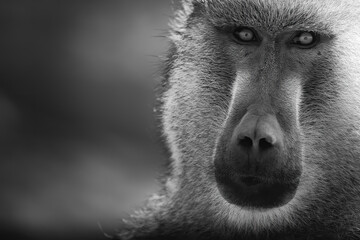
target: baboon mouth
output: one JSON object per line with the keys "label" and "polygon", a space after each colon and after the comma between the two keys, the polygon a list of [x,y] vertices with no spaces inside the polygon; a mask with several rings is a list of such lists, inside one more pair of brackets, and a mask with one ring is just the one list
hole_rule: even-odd
{"label": "baboon mouth", "polygon": [[267,209],[279,207],[285,205],[292,200],[295,195],[299,181],[298,179],[291,181],[277,181],[254,176],[239,177],[235,181],[228,176],[230,175],[217,175],[216,177],[219,191],[224,198],[228,202],[242,207],[255,208]]}
{"label": "baboon mouth", "polygon": [[253,186],[258,185],[264,182],[263,179],[261,179],[257,177],[254,177],[249,176],[245,177],[241,177],[240,179],[245,185],[249,186]]}

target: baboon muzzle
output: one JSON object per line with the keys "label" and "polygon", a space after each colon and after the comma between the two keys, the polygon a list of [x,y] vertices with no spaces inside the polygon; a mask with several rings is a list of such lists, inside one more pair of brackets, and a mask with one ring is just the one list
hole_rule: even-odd
{"label": "baboon muzzle", "polygon": [[253,111],[248,111],[242,118],[238,124],[233,126],[227,124],[223,133],[218,142],[215,157],[215,174],[219,190],[222,195],[228,202],[245,207],[270,208],[278,207],[286,204],[294,197],[299,181],[301,173],[301,165],[300,146],[292,146],[286,142],[287,137],[285,132],[283,131],[275,114]]}

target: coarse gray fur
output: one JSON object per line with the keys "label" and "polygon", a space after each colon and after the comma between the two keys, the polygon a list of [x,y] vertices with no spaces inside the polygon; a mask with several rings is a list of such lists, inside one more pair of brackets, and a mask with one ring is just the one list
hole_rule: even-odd
{"label": "coarse gray fur", "polygon": [[[196,0],[184,0],[182,8],[175,13],[175,18],[171,20],[169,37],[171,45],[164,67],[163,80],[159,96],[160,102],[159,106],[161,133],[170,154],[169,174],[166,178],[163,191],[150,198],[145,206],[124,222],[117,236],[122,239],[360,239],[360,66],[360,2],[355,0]],[[290,136],[287,140],[289,144],[296,144],[302,152],[303,172],[298,190],[293,200],[286,205],[275,209],[244,209],[226,202],[218,191],[214,175],[214,151],[227,121],[237,115],[241,116],[245,105],[255,98],[269,99],[280,114],[281,124]],[[290,57],[284,58],[275,46],[262,49],[265,60],[262,64],[252,60],[253,49],[238,45],[231,41],[228,32],[238,26],[247,26],[266,33],[272,39],[286,32],[301,30],[319,32],[323,40],[313,49],[288,49]],[[291,129],[297,129],[300,134],[300,142],[294,142]]]}

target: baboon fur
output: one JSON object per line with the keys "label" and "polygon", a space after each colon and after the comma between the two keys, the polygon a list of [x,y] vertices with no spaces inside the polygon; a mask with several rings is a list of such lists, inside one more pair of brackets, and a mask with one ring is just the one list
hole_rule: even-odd
{"label": "baboon fur", "polygon": [[[170,154],[169,172],[164,183],[163,191],[151,197],[143,208],[124,221],[117,236],[121,239],[310,239],[360,239],[360,21],[360,1],[346,0],[185,0],[170,23],[170,46],[167,59],[164,64],[163,78],[159,95],[159,106],[161,133]],[[312,49],[287,48],[287,58],[268,57],[269,64],[281,65],[287,71],[282,80],[292,86],[287,88],[280,84],[276,93],[281,99],[280,104],[291,107],[301,134],[302,165],[303,169],[300,182],[295,196],[287,205],[271,209],[247,209],[228,203],[219,192],[214,174],[214,151],[227,119],[250,97],[246,89],[254,89],[260,85],[252,85],[259,70],[247,63],[253,50],[230,41],[227,30],[235,26],[248,26],[273,36],[289,31],[306,30],[320,33],[322,40]],[[267,82],[277,82],[276,74],[271,74],[271,65]]]}

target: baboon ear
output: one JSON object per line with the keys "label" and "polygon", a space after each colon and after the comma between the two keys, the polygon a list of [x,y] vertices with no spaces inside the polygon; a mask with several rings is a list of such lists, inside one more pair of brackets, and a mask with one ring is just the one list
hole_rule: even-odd
{"label": "baboon ear", "polygon": [[186,14],[189,15],[192,13],[197,11],[203,8],[207,2],[207,0],[182,0],[182,2],[183,8]]}
{"label": "baboon ear", "polygon": [[184,9],[189,8],[193,8],[195,2],[197,2],[197,0],[182,0],[181,3]]}
{"label": "baboon ear", "polygon": [[186,29],[188,20],[192,16],[196,16],[198,12],[200,14],[201,10],[205,4],[206,4],[207,0],[181,0],[181,5],[175,13],[175,17],[170,21],[170,26],[173,37],[174,37],[173,40],[176,40],[178,36],[182,34]]}
{"label": "baboon ear", "polygon": [[188,7],[195,8],[203,6],[209,1],[207,0],[182,0],[182,4],[184,7]]}
{"label": "baboon ear", "polygon": [[197,0],[182,0],[183,5],[191,5],[195,2],[197,2]]}

